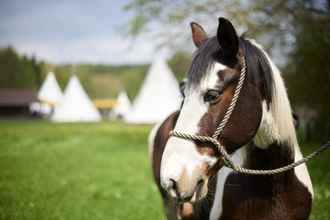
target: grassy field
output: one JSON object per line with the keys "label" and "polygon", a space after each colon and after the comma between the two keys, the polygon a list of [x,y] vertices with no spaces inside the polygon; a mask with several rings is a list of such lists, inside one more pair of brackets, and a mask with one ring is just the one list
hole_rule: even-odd
{"label": "grassy field", "polygon": [[[124,220],[137,219],[150,220],[163,219],[161,201],[156,188],[152,181],[147,152],[147,137],[150,126],[129,126],[118,123],[82,124],[53,124],[37,121],[27,121],[25,122],[0,122],[0,219],[23,219],[40,220],[51,219],[90,220],[99,219]],[[316,193],[312,219],[325,220],[330,218],[330,150],[309,164]],[[306,145],[303,152],[309,152],[314,149]]]}

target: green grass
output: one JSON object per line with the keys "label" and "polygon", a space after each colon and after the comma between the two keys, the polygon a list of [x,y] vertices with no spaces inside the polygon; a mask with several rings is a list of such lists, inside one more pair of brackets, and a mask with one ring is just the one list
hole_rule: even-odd
{"label": "green grass", "polygon": [[[147,137],[150,127],[146,126],[130,126],[119,123],[79,124],[53,124],[41,121],[0,122],[0,219],[27,219],[36,220],[55,219],[92,220],[96,219],[127,220],[134,219],[153,220],[164,219],[160,197],[152,180],[147,151]],[[330,219],[330,151],[323,154],[309,164],[315,190],[315,199],[312,220]],[[304,146],[304,152],[311,152],[317,144]]]}
{"label": "green grass", "polygon": [[162,219],[161,199],[152,181],[148,158],[146,141],[148,132],[150,128],[145,126],[128,126],[116,123],[86,124],[52,124],[45,122],[0,122],[0,219],[38,219],[42,220],[49,219],[84,219],[88,220],[95,219]]}
{"label": "green grass", "polygon": [[[330,159],[330,148],[320,155],[310,161],[308,164],[309,171],[311,176],[314,189],[314,200],[312,212],[311,220],[326,220],[330,219]],[[302,150],[306,156],[321,145],[318,143],[311,143],[309,144],[304,144]]]}

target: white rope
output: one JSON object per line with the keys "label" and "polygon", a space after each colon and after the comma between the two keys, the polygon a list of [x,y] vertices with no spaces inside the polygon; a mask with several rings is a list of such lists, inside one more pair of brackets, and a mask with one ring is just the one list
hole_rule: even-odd
{"label": "white rope", "polygon": [[212,136],[215,139],[217,139],[224,128],[229,120],[238,100],[241,89],[242,89],[246,74],[246,65],[244,57],[242,60],[241,66],[242,65],[239,81],[236,87],[233,97],[229,106],[224,116],[224,117],[219,125]]}

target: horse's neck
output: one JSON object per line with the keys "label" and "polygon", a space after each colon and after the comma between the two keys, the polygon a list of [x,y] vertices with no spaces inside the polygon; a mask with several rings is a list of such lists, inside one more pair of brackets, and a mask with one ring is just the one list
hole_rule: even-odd
{"label": "horse's neck", "polygon": [[[223,168],[218,172],[216,190],[214,196],[213,205],[210,211],[210,219],[228,219],[228,216],[234,213],[241,213],[238,219],[246,218],[247,219],[257,219],[251,216],[259,216],[252,214],[254,210],[257,214],[260,211],[268,210],[269,213],[277,213],[274,218],[268,219],[288,219],[287,216],[281,217],[281,212],[287,210],[281,208],[281,204],[284,207],[292,207],[305,209],[309,211],[311,198],[308,191],[312,194],[311,184],[307,170],[304,164],[300,168],[305,170],[298,176],[295,169],[280,174],[265,176],[244,175],[233,172],[227,168]],[[290,147],[288,143],[275,142],[264,148],[257,147],[252,141],[235,152],[232,157],[235,162],[247,168],[254,169],[274,169],[288,164],[295,160],[295,148]],[[293,198],[292,200],[287,198]]]}
{"label": "horse's neck", "polygon": [[[285,108],[283,109],[289,109],[288,112],[282,112],[281,115],[283,118],[274,119],[280,116],[276,115],[274,117],[274,112],[278,112],[278,109],[271,109],[274,105],[269,108],[264,103],[263,110],[263,116],[261,124],[258,130],[256,135],[253,139],[245,148],[245,157],[244,164],[251,169],[275,169],[286,165],[295,161],[295,149],[299,148],[297,143],[295,129],[294,131],[293,120],[291,114],[291,109]],[[285,122],[281,121],[284,117],[286,121],[287,120],[291,120]],[[286,129],[286,131],[280,130],[282,129]],[[282,124],[286,123],[285,126]]]}
{"label": "horse's neck", "polygon": [[[221,168],[217,175],[217,183],[215,187],[214,203],[210,212],[211,219],[217,219],[224,212],[224,203],[227,203],[228,194],[233,194],[233,197],[245,198],[246,197],[245,193],[248,193],[249,197],[256,197],[269,200],[277,193],[283,192],[286,180],[285,175],[269,176],[258,176],[238,174],[227,168]],[[279,144],[275,142],[266,147],[262,148],[258,147],[251,141],[250,143],[240,148],[232,154],[232,159],[235,164],[251,169],[273,169],[287,164],[292,161],[293,155],[289,147]],[[290,176],[292,176],[292,172],[290,170]],[[239,193],[242,197],[238,196]]]}
{"label": "horse's neck", "polygon": [[[295,148],[298,148],[297,140],[296,139],[296,135],[293,124],[293,120],[291,116],[291,111],[284,113],[282,113],[282,117],[286,118],[288,121],[286,126],[279,127],[279,124],[282,123],[275,119],[271,109],[267,111],[267,107],[264,103],[263,112],[263,116],[261,124],[258,130],[256,135],[251,142],[247,145],[245,150],[247,163],[251,168],[258,169],[274,169],[287,164],[294,161],[295,157]],[[289,116],[283,116],[283,114],[290,114],[290,118]],[[280,131],[280,129],[286,129],[286,131]]]}
{"label": "horse's neck", "polygon": [[246,146],[246,157],[244,161],[244,166],[251,169],[267,170],[271,169],[275,169],[289,164],[295,161],[295,154],[294,147],[287,142],[276,142],[276,141],[265,147],[261,148],[255,145],[255,143],[251,142]]}
{"label": "horse's neck", "polygon": [[[284,102],[287,106],[278,106],[274,105],[271,107],[279,107],[276,109],[271,109],[267,112],[265,117],[263,116],[261,125],[254,139],[247,145],[242,150],[244,157],[241,164],[251,169],[275,169],[289,164],[302,159],[303,157],[299,146],[297,140],[295,129],[293,125],[293,120],[291,110],[289,104]],[[313,188],[306,164],[302,164],[294,169],[278,175],[274,175],[259,179],[270,183],[269,188],[273,188],[275,192],[278,189],[282,189],[282,186],[287,184],[291,180],[297,178],[308,190],[313,197]],[[275,117],[279,117],[275,120],[274,117],[274,112],[279,113],[284,117],[280,118],[278,114]],[[286,110],[286,112],[282,112],[280,111]],[[284,118],[287,121],[283,121]]]}

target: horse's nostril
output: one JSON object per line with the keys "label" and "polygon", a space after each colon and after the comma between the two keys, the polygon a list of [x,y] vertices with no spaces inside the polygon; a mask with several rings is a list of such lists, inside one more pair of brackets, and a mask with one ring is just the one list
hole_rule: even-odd
{"label": "horse's nostril", "polygon": [[191,201],[192,198],[194,194],[190,195],[182,195],[179,199],[180,202],[187,202]]}
{"label": "horse's nostril", "polygon": [[175,180],[173,179],[169,179],[168,190],[169,194],[173,197],[177,197],[178,195],[177,188],[177,184]]}
{"label": "horse's nostril", "polygon": [[197,182],[197,186],[196,184],[197,188],[201,186],[202,184],[203,186],[204,181],[205,180],[201,179]]}
{"label": "horse's nostril", "polygon": [[170,178],[169,181],[169,186],[167,187],[172,188],[176,188],[176,181],[174,179]]}

